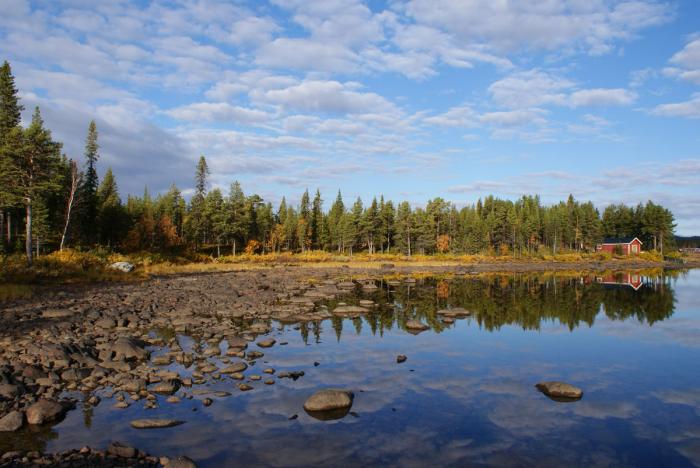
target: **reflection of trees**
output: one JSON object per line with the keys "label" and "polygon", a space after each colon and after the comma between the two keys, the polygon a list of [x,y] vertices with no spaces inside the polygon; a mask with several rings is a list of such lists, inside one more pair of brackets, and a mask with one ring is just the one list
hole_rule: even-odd
{"label": "reflection of trees", "polygon": [[[524,274],[520,275],[500,275],[451,280],[448,285],[444,280],[429,278],[413,284],[388,285],[382,282],[378,291],[365,295],[358,289],[338,300],[349,303],[356,303],[362,298],[372,298],[379,306],[376,311],[353,321],[356,332],[360,332],[363,321],[368,324],[373,334],[380,334],[397,326],[403,329],[407,320],[421,320],[438,333],[448,327],[437,314],[438,310],[459,307],[469,310],[477,323],[488,330],[495,330],[505,325],[518,325],[525,329],[539,329],[544,320],[565,324],[571,330],[581,325],[592,326],[601,309],[611,320],[623,320],[631,318],[651,324],[669,317],[673,314],[675,301],[671,278],[663,275],[645,279],[644,285],[638,290],[622,284],[606,285],[597,284],[594,277],[564,277]],[[343,320],[333,319],[333,326],[339,339],[342,331]],[[332,311],[338,301],[332,301],[328,304]]]}

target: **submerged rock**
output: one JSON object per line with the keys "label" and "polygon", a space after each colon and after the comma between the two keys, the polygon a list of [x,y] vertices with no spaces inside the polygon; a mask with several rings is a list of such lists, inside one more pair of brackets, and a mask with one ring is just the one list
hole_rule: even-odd
{"label": "submerged rock", "polygon": [[137,454],[137,450],[132,447],[119,442],[112,442],[107,449],[107,453],[121,458],[134,458]]}
{"label": "submerged rock", "polygon": [[318,391],[309,397],[304,404],[304,410],[311,416],[317,419],[324,420],[340,419],[346,415],[352,406],[354,396],[352,392],[346,390],[332,389],[326,389]]}
{"label": "submerged rock", "polygon": [[189,458],[185,456],[179,456],[179,457],[167,460],[167,463],[162,464],[167,468],[198,468],[195,462]]}
{"label": "submerged rock", "polygon": [[537,389],[555,401],[573,401],[581,399],[583,395],[583,391],[579,388],[564,382],[554,381],[544,381],[546,382],[541,382],[535,385]]}
{"label": "submerged rock", "polygon": [[407,356],[403,355],[399,354],[396,359],[397,363],[402,363],[406,361],[407,360]]}
{"label": "submerged rock", "polygon": [[146,429],[167,428],[177,426],[185,423],[183,421],[171,419],[139,419],[131,421],[130,426],[136,429]]}

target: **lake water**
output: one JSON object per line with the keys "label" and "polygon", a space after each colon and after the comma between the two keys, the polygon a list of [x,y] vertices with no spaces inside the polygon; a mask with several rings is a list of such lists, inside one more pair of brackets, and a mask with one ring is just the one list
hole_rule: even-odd
{"label": "lake water", "polygon": [[[116,439],[157,455],[188,455],[201,466],[357,466],[361,465],[442,466],[486,465],[511,466],[700,466],[700,269],[672,276],[632,274],[580,276],[526,275],[452,279],[424,278],[413,284],[379,284],[375,292],[356,291],[337,300],[352,304],[367,298],[377,302],[376,311],[362,318],[329,320],[301,325],[276,323],[271,334],[278,342],[245,374],[266,376],[261,370],[272,366],[277,372],[303,370],[306,374],[297,380],[275,378],[274,386],[252,381],[255,390],[241,393],[229,377],[207,384],[208,388],[230,391],[233,395],[214,399],[213,406],[204,407],[200,396],[171,405],[159,396],[159,408],[145,411],[141,401],[124,410],[113,409],[114,400],[105,399],[89,412],[79,407],[57,426],[21,436],[47,452],[87,446],[103,448]],[[304,413],[303,403],[315,390],[330,387],[350,389],[355,395],[352,412],[340,420],[320,421]],[[568,403],[552,401],[533,387],[541,380],[563,380],[584,389],[583,399]],[[130,428],[130,420],[143,417],[176,418],[187,422],[175,428],[141,431]],[[463,306],[473,315],[446,325],[439,319],[436,310]],[[406,319],[419,319],[432,328],[414,336],[403,329]],[[178,337],[184,347],[193,345],[192,337]],[[171,368],[186,376],[188,370],[173,364]],[[405,363],[396,363],[398,353],[409,357]],[[336,300],[326,304],[333,311]]]}

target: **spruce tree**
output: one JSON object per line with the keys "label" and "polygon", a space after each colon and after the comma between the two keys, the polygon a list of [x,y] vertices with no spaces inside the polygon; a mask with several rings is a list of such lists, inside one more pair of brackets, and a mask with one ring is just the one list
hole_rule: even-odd
{"label": "spruce tree", "polygon": [[99,182],[96,166],[99,156],[98,134],[95,121],[93,119],[89,124],[84,153],[85,159],[85,168],[78,197],[80,205],[80,228],[82,241],[89,245],[97,242],[97,233],[96,231],[99,202],[97,193]]}
{"label": "spruce tree", "polygon": [[5,137],[10,130],[20,125],[21,119],[21,113],[25,108],[20,104],[18,96],[18,91],[14,83],[14,77],[11,70],[10,64],[5,60],[0,69],[0,143],[1,145]]}

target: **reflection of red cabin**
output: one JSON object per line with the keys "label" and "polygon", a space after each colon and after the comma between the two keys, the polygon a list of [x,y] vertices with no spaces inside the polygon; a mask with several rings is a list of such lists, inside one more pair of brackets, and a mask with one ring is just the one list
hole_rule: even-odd
{"label": "reflection of red cabin", "polygon": [[604,239],[603,243],[598,245],[596,248],[597,251],[609,252],[610,253],[614,253],[618,247],[624,255],[639,254],[642,250],[642,242],[636,237],[632,238],[608,238]]}
{"label": "reflection of red cabin", "polygon": [[625,273],[612,274],[605,277],[598,277],[597,280],[600,283],[606,285],[615,285],[628,286],[632,287],[635,291],[639,289],[643,284],[642,278],[639,274]]}

